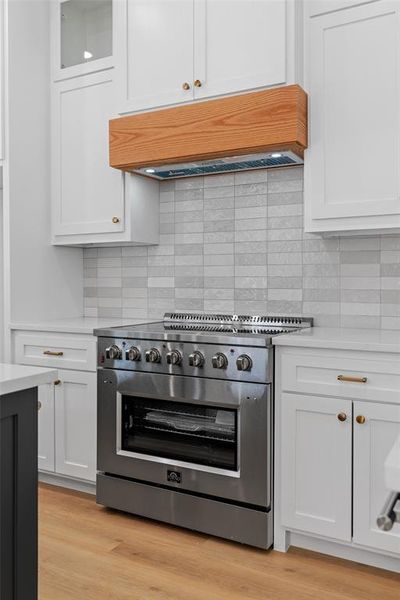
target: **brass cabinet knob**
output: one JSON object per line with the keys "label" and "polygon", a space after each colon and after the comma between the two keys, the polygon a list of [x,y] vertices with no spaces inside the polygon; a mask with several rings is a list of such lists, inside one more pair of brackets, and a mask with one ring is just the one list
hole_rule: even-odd
{"label": "brass cabinet knob", "polygon": [[366,420],[365,416],[361,415],[357,415],[356,418],[356,422],[359,424],[364,424]]}
{"label": "brass cabinet knob", "polygon": [[115,215],[112,219],[112,223],[115,224],[119,223],[120,222],[120,218],[116,216]]}
{"label": "brass cabinet knob", "polygon": [[194,86],[198,88],[202,87],[202,83],[201,80],[197,79],[194,82]]}
{"label": "brass cabinet knob", "polygon": [[190,89],[190,84],[188,82],[184,82],[182,85],[182,89],[186,91]]}
{"label": "brass cabinet knob", "polygon": [[62,380],[58,379],[54,381],[54,385],[56,385],[56,386],[61,384],[61,381]]}
{"label": "brass cabinet knob", "polygon": [[42,405],[41,401],[38,401],[38,410],[40,410],[42,406]]}
{"label": "brass cabinet knob", "polygon": [[346,421],[347,417],[346,413],[342,412],[340,412],[337,416],[338,420],[342,422]]}

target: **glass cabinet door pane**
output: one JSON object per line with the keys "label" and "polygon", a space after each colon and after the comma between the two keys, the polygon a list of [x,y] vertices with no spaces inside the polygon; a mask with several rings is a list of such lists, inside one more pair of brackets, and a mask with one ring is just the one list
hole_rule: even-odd
{"label": "glass cabinet door pane", "polygon": [[61,39],[61,68],[65,68],[112,55],[112,0],[67,0],[61,3],[60,17]]}
{"label": "glass cabinet door pane", "polygon": [[237,432],[238,422],[236,410],[230,410],[225,408],[140,398],[138,397],[122,396],[121,445],[122,450],[189,462],[232,470],[237,470]]}

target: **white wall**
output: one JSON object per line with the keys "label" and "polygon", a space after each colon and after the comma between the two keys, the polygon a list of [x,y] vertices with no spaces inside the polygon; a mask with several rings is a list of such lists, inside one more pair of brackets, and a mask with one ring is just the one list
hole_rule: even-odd
{"label": "white wall", "polygon": [[4,190],[0,189],[0,363],[3,360],[5,335],[4,334],[4,289],[3,266],[3,257],[4,259],[3,250],[3,191]]}
{"label": "white wall", "polygon": [[9,288],[6,298],[6,320],[21,320],[25,321],[47,318],[56,318],[81,315],[83,307],[82,288],[82,250],[74,248],[55,248],[50,245],[50,111],[49,2],[42,0],[9,0],[6,18],[8,34],[6,41],[6,157],[4,175],[4,207],[6,226],[9,232],[9,240],[6,244],[6,284]]}

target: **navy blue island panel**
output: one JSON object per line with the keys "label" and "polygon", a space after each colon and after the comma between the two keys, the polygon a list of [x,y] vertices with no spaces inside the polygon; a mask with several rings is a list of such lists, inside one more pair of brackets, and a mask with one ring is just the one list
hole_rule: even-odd
{"label": "navy blue island panel", "polygon": [[0,396],[0,600],[37,600],[38,594],[37,506],[37,487],[38,483],[37,466],[37,412],[38,408],[37,387]]}

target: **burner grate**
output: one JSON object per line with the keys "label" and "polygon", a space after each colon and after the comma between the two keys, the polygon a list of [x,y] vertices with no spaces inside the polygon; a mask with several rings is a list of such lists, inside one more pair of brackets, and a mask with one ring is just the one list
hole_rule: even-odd
{"label": "burner grate", "polygon": [[165,313],[164,318],[164,325],[166,329],[186,330],[193,329],[200,331],[223,331],[239,333],[259,333],[263,334],[288,332],[294,329],[313,327],[313,319],[309,318],[293,316],[260,316],[211,314],[189,313],[176,313]]}

